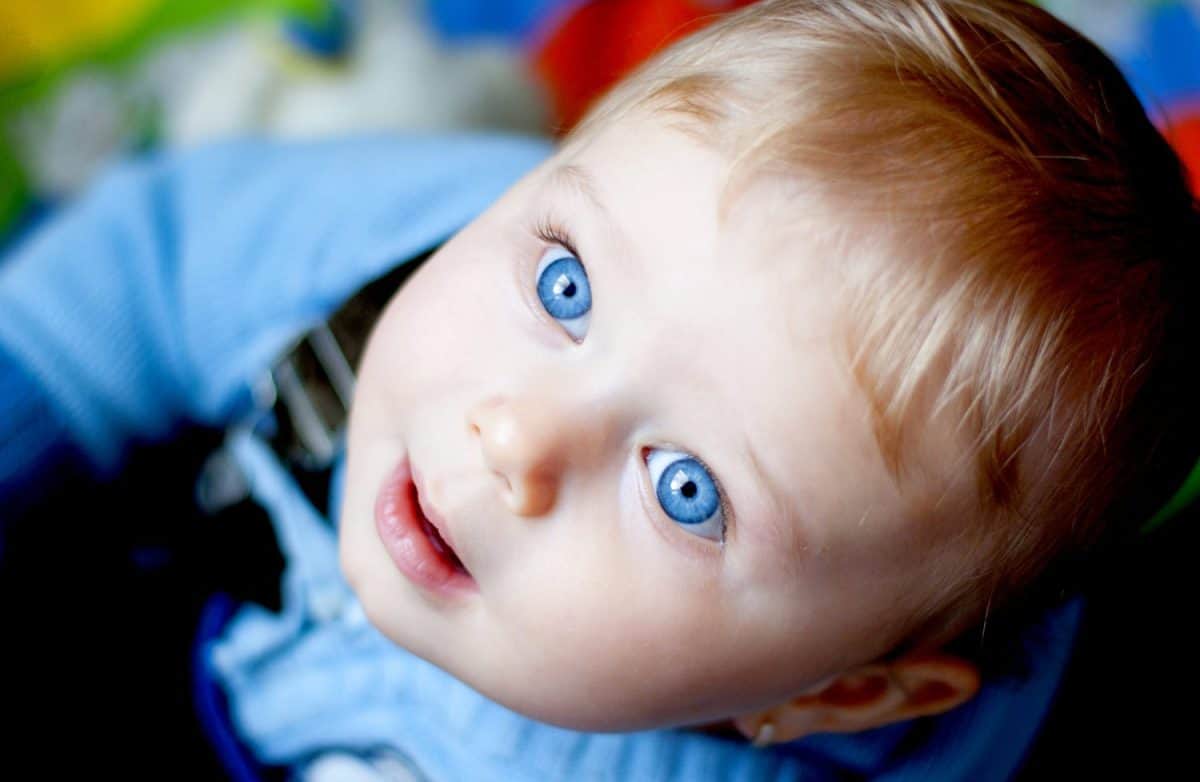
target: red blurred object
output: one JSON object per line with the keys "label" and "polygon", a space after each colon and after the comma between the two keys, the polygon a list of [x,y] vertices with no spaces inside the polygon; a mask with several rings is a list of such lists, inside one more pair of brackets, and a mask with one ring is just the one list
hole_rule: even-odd
{"label": "red blurred object", "polygon": [[[541,45],[532,53],[534,67],[549,92],[556,118],[556,131],[561,134],[573,127],[596,98],[651,55],[680,38],[703,27],[725,13],[750,4],[755,0],[586,0],[571,6],[566,15],[552,19],[553,27],[541,35]],[[1200,194],[1200,99],[1171,112],[1173,120],[1164,133],[1188,166],[1194,191]]]}
{"label": "red blurred object", "polygon": [[565,133],[578,121],[591,103],[623,76],[660,49],[680,38],[703,27],[726,12],[750,4],[754,0],[591,0],[575,6],[543,39],[542,45],[533,54],[535,69],[549,92],[557,120],[556,131]]}
{"label": "red blurred object", "polygon": [[1189,171],[1193,192],[1200,198],[1200,98],[1188,105],[1181,107],[1176,111],[1171,111],[1172,121],[1164,130],[1164,134],[1183,160]]}

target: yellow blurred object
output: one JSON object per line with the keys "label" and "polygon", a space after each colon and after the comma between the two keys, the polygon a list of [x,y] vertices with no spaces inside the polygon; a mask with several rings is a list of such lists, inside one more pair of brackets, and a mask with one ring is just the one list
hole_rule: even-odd
{"label": "yellow blurred object", "polygon": [[102,46],[130,31],[163,0],[1,0],[0,5],[0,82],[47,64],[65,60]]}

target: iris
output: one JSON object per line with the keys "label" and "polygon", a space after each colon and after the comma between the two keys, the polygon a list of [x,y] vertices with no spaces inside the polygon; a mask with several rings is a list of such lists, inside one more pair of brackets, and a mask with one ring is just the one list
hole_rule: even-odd
{"label": "iris", "polygon": [[562,249],[547,254],[539,266],[537,277],[537,294],[547,313],[560,322],[574,339],[581,340],[586,333],[588,316],[591,308],[591,291],[587,273],[579,259],[565,254]]}
{"label": "iris", "polygon": [[718,541],[723,538],[724,524],[719,492],[715,481],[699,460],[684,453],[653,448],[647,458],[647,464],[656,489],[657,498],[665,513],[689,532]]}

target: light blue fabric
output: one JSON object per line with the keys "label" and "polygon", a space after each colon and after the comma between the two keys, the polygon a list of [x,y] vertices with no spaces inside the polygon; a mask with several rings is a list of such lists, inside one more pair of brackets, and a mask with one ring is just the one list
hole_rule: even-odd
{"label": "light blue fabric", "polygon": [[381,137],[299,145],[244,142],[127,164],[110,173],[86,197],[28,238],[0,268],[0,342],[34,377],[61,411],[73,435],[101,473],[116,471],[130,440],[165,438],[182,419],[223,426],[249,405],[248,382],[293,338],[320,319],[366,281],[445,238],[481,210],[548,152],[545,141],[499,136],[439,136],[398,139]]}
{"label": "light blue fabric", "polygon": [[294,764],[324,750],[372,751],[391,746],[412,760],[429,779],[509,782],[553,780],[836,780],[854,773],[881,780],[1007,780],[1014,774],[1038,730],[1065,668],[1083,604],[1077,599],[1050,613],[1029,635],[1038,637],[1034,676],[1019,685],[988,685],[971,703],[942,717],[858,734],[817,736],[765,751],[691,732],[663,730],[629,734],[585,734],[536,723],[495,704],[438,669],[394,646],[371,626],[337,568],[336,538],[271,452],[249,432],[240,432],[231,441],[231,452],[251,481],[252,493],[271,515],[288,563],[282,613],[275,614],[247,605],[213,647],[211,661],[226,685],[234,724],[259,757],[272,764]]}
{"label": "light blue fabric", "polygon": [[[45,395],[97,469],[114,471],[131,439],[164,437],[184,418],[223,426],[247,411],[250,381],[292,340],[373,277],[448,237],[547,153],[543,142],[493,137],[370,139],[292,146],[245,142],[126,166],[112,174],[83,201],[26,241],[0,269],[0,345]],[[269,510],[287,559],[281,614],[245,605],[211,649],[211,666],[221,674],[237,732],[261,759],[278,764],[300,763],[324,751],[397,747],[434,780],[823,780],[858,773],[896,780],[983,780],[1008,778],[1027,749],[1062,674],[1079,619],[1078,601],[1048,616],[1035,677],[1021,688],[988,687],[972,704],[945,717],[847,737],[819,736],[766,751],[682,730],[594,736],[537,724],[488,701],[440,671],[392,645],[368,624],[338,570],[334,530],[311,506],[269,450],[248,432],[237,432],[229,444],[258,501]]]}

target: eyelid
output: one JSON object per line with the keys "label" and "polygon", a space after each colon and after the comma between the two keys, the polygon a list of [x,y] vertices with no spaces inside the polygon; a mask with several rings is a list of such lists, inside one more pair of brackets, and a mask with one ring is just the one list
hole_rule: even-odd
{"label": "eyelid", "polygon": [[532,283],[523,288],[527,300],[539,318],[564,334],[573,345],[582,345],[590,329],[591,307],[580,318],[582,325],[574,321],[561,320],[548,312],[537,292],[540,285],[540,276],[547,265],[554,262],[549,258],[554,248],[559,248],[576,260],[588,279],[589,298],[593,283],[586,263],[577,248],[571,232],[565,228],[565,221],[561,220],[551,207],[546,206],[535,214],[527,228],[542,242],[542,248],[536,255],[538,260],[533,266],[533,271],[526,274]]}
{"label": "eyelid", "polygon": [[533,233],[548,246],[558,245],[565,249],[582,263],[584,259],[577,250],[574,242],[569,232],[563,228],[563,223],[548,213],[540,217],[535,224]]}
{"label": "eyelid", "polygon": [[724,524],[721,545],[728,541],[730,530],[734,527],[735,517],[728,493],[716,470],[713,469],[709,463],[695,452],[685,448],[680,448],[701,465],[715,484],[717,489],[720,507],[723,516]]}
{"label": "eyelid", "polygon": [[[570,241],[570,236],[558,226],[562,224],[547,215],[535,220],[527,226],[528,233],[533,235],[541,246],[536,251],[530,252],[526,249],[519,249],[520,259],[514,266],[515,282],[526,307],[536,319],[567,340],[570,345],[579,345],[583,343],[576,340],[563,328],[562,324],[549,314],[538,298],[536,281],[538,268],[546,253],[551,247],[558,246],[570,253],[582,262],[581,258],[565,240]],[[545,330],[537,329],[540,337],[545,338],[548,344],[561,346],[562,342],[556,337],[550,338]]]}

